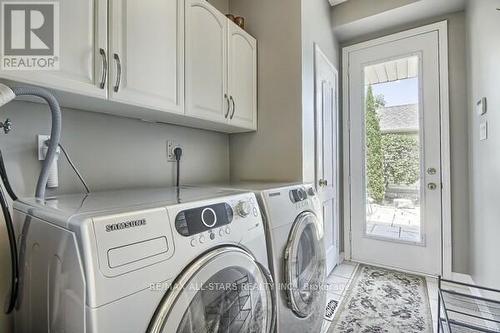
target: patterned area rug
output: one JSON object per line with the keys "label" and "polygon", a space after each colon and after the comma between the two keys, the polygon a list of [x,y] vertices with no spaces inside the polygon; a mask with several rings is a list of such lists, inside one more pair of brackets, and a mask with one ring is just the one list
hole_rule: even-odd
{"label": "patterned area rug", "polygon": [[431,315],[425,278],[418,276],[370,266],[360,265],[350,287],[341,303],[328,333],[396,333],[433,332]]}

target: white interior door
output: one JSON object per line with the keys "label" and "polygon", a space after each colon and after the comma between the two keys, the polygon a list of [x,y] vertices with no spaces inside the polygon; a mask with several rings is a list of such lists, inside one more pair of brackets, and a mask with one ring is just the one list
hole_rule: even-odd
{"label": "white interior door", "polygon": [[351,256],[353,260],[435,275],[441,274],[441,213],[442,209],[441,195],[440,94],[439,31],[431,31],[411,36],[358,48],[348,53],[348,71],[350,194],[350,206]]}
{"label": "white interior door", "polygon": [[326,253],[326,272],[327,276],[331,272],[338,262],[339,250],[339,238],[338,173],[337,142],[338,132],[337,128],[338,110],[338,73],[334,67],[317,45],[315,48],[315,79],[316,141],[316,187],[322,205],[322,209],[325,235],[324,238]]}

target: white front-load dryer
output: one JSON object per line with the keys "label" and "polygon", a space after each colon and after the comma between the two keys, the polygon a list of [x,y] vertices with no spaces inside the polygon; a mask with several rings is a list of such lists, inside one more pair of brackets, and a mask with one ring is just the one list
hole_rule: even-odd
{"label": "white front-load dryer", "polygon": [[265,222],[271,271],[276,284],[277,312],[277,333],[289,333],[320,332],[323,322],[326,297],[326,285],[325,281],[326,269],[323,223],[320,202],[312,184],[237,183],[223,186],[222,188],[229,188],[255,191]]}
{"label": "white front-load dryer", "polygon": [[60,196],[44,200],[22,199],[15,204],[15,219],[20,248],[21,288],[15,315],[15,332],[134,332],[257,332],[267,333],[275,330],[275,297],[272,277],[269,271],[263,221],[253,193],[190,187],[178,188],[131,190]]}

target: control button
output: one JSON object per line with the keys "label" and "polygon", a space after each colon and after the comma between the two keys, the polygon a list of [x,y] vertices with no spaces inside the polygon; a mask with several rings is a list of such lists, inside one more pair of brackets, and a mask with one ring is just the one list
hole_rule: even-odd
{"label": "control button", "polygon": [[294,203],[302,201],[307,199],[307,191],[302,188],[297,188],[299,189],[295,189],[291,190],[289,195],[292,202]]}
{"label": "control button", "polygon": [[225,229],[225,233],[228,234],[230,234],[231,230],[229,226],[228,225]]}
{"label": "control button", "polygon": [[210,238],[212,240],[216,239],[215,238],[215,234],[214,233],[210,233],[209,239]]}
{"label": "control button", "polygon": [[252,196],[250,199],[250,203],[253,204],[254,204],[254,199]]}
{"label": "control button", "polygon": [[202,222],[206,227],[210,228],[214,226],[217,222],[217,217],[215,212],[212,208],[208,208],[208,207],[202,210],[201,217]]}
{"label": "control button", "polygon": [[224,236],[224,229],[221,228],[219,231],[219,234],[221,237]]}
{"label": "control button", "polygon": [[190,242],[191,247],[195,247],[197,243],[196,239],[194,238],[192,238]]}
{"label": "control button", "polygon": [[303,190],[302,188],[297,190],[297,194],[299,201],[302,201],[306,199],[307,197],[307,195],[304,189]]}
{"label": "control button", "polygon": [[258,215],[258,211],[256,207],[253,207],[252,212],[253,210],[253,214],[256,218]]}
{"label": "control button", "polygon": [[310,187],[308,190],[308,194],[309,196],[313,196],[315,195],[315,191],[313,187]]}
{"label": "control button", "polygon": [[199,238],[199,243],[202,244],[205,242],[205,236],[203,235],[202,234]]}
{"label": "control button", "polygon": [[244,218],[248,216],[249,215],[251,211],[251,207],[248,201],[239,201],[237,205],[236,206],[236,211],[239,216]]}

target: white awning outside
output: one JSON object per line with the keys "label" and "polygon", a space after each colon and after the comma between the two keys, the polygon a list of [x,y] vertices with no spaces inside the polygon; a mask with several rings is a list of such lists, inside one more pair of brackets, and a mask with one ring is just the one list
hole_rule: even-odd
{"label": "white awning outside", "polygon": [[418,77],[418,57],[416,56],[400,59],[378,64],[365,67],[365,84],[367,85],[383,83],[406,79]]}

